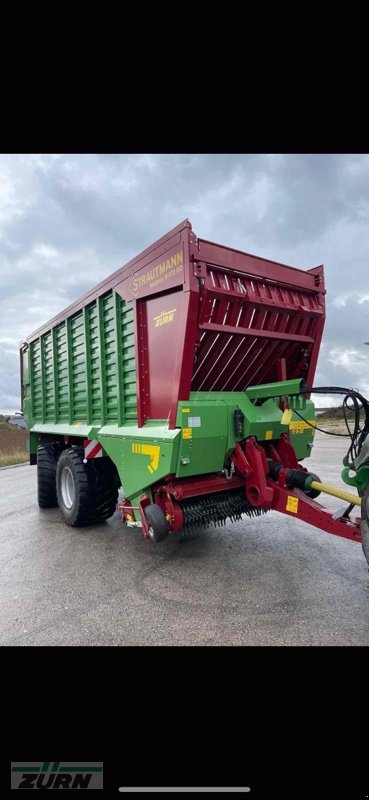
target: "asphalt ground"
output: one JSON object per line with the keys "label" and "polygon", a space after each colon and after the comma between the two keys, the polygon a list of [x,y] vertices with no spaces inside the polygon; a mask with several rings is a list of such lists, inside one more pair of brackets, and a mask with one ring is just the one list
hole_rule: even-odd
{"label": "asphalt ground", "polygon": [[[181,543],[175,535],[158,545],[144,540],[140,531],[122,525],[118,512],[104,525],[75,530],[65,525],[58,509],[39,510],[36,497],[36,467],[25,466],[0,470],[0,644],[9,646],[50,645],[308,645],[369,645],[369,572],[360,544],[336,537],[276,512],[196,533]],[[339,476],[347,439],[318,435],[308,467],[324,481],[345,488]],[[332,498],[324,498],[327,507],[338,508],[343,504]]]}

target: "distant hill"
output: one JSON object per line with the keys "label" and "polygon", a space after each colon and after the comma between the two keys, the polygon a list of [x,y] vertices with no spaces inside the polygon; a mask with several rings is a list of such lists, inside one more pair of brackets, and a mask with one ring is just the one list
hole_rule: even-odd
{"label": "distant hill", "polygon": [[[323,411],[319,412],[319,419],[322,420],[326,419],[333,420],[343,420],[343,410],[342,405],[338,407],[328,408]],[[354,419],[354,412],[349,409],[347,411],[347,415],[348,419]]]}
{"label": "distant hill", "polygon": [[0,466],[5,466],[9,464],[27,461],[29,458],[27,451],[28,435],[28,431],[7,422],[0,418]]}

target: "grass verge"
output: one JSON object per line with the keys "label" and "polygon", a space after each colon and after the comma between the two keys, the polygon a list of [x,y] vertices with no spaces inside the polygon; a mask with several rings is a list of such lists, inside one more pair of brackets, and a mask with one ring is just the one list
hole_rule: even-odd
{"label": "grass verge", "polygon": [[10,466],[22,463],[25,463],[29,461],[29,454],[26,452],[17,452],[11,455],[0,455],[0,467]]}

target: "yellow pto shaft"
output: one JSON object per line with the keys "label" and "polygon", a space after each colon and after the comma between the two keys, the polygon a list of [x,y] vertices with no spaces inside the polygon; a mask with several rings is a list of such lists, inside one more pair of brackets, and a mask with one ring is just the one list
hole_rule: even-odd
{"label": "yellow pto shaft", "polygon": [[351,494],[345,491],[340,490],[323,483],[316,481],[312,481],[309,485],[311,488],[327,494],[341,499],[351,504],[361,506],[361,498],[356,495]]}

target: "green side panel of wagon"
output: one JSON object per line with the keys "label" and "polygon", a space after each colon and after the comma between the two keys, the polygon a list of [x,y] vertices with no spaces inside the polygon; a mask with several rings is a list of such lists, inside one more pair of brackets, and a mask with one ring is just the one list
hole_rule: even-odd
{"label": "green side panel of wagon", "polygon": [[27,345],[23,352],[23,406],[28,427],[34,431],[46,431],[41,426],[49,426],[49,432],[70,432],[70,426],[76,427],[75,434],[82,435],[82,426],[99,429],[102,425],[113,423],[120,425],[137,421],[136,394],[136,371],[132,304],[125,302],[115,291],[110,291]]}

